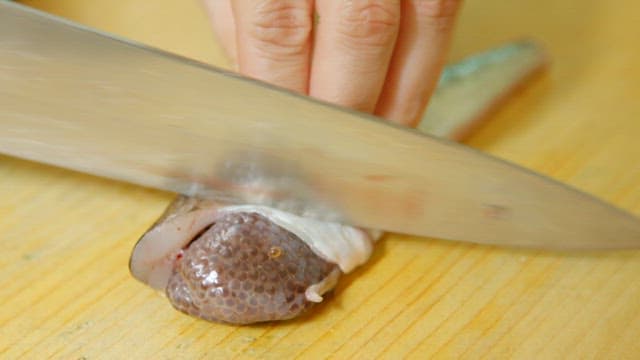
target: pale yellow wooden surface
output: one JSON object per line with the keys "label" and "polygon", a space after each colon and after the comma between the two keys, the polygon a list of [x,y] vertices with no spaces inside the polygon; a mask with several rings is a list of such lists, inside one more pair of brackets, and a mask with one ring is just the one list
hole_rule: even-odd
{"label": "pale yellow wooden surface", "polygon": [[[640,358],[640,252],[570,254],[518,251],[400,236],[388,236],[378,248],[371,263],[343,280],[334,296],[304,319],[287,323],[245,327],[219,325],[193,319],[172,310],[169,303],[130,277],[127,266],[129,253],[138,236],[153,222],[173,196],[162,193],[5,157],[0,160],[0,358],[112,359],[117,358],[155,359],[331,357],[336,358],[456,358]],[[515,98],[467,143],[473,146],[565,181],[640,215],[640,3],[636,0],[603,1],[553,0],[533,1],[470,0],[466,3],[453,46],[452,59],[525,35],[531,35],[546,44],[554,61],[552,70]],[[29,2],[86,24],[205,61],[221,64],[223,60],[198,3],[182,0],[52,0]]]}

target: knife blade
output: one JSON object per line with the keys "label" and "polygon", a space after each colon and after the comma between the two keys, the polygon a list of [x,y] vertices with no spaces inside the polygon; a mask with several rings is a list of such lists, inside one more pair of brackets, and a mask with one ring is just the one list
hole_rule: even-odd
{"label": "knife blade", "polygon": [[99,32],[4,0],[0,5],[0,151],[7,154],[137,184],[192,195],[273,206],[296,214],[388,231],[478,243],[560,249],[629,248],[640,246],[640,221],[632,215],[584,193],[523,168],[456,143],[390,124],[370,115],[340,108],[200,63]]}

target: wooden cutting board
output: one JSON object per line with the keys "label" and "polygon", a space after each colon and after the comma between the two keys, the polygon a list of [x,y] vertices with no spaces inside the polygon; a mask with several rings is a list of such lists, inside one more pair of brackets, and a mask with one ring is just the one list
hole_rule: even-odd
{"label": "wooden cutting board", "polygon": [[[0,156],[0,358],[116,359],[237,358],[500,358],[582,358],[631,359],[640,357],[640,251],[577,254],[514,250],[395,235],[385,237],[368,265],[343,279],[334,295],[305,318],[285,323],[240,327],[207,323],[173,311],[167,301],[130,277],[127,266],[130,250],[138,237],[157,218],[174,195]],[[508,102],[467,144],[549,175],[640,215],[640,45],[640,1],[624,0],[614,2],[566,0],[518,1],[466,1],[450,58],[455,59],[522,36],[532,36],[546,45],[554,61],[550,71]],[[179,0],[45,0],[25,2],[70,19],[203,61],[225,65],[199,2]]]}

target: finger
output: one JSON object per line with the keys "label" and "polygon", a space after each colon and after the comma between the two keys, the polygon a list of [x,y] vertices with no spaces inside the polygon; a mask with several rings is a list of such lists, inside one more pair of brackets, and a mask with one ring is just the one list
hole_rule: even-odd
{"label": "finger", "polygon": [[319,17],[319,21],[316,27],[315,47],[313,53],[309,95],[334,103],[366,112],[373,112],[382,88],[400,23],[400,7],[399,0],[316,0],[316,7]]}
{"label": "finger", "polygon": [[230,0],[204,0],[204,3],[212,23],[213,29],[224,51],[233,67],[237,67],[237,59],[236,42],[235,25]]}
{"label": "finger", "polygon": [[312,15],[313,5],[311,0],[235,0],[231,2],[236,26],[236,42],[238,58],[238,64],[240,72],[248,76],[303,93],[307,93],[310,56],[310,36],[312,28]]}
{"label": "finger", "polygon": [[403,0],[402,5],[402,19],[398,39],[384,88],[376,109],[376,114],[392,121],[409,126],[416,126],[420,120],[429,98],[436,86],[445,61],[450,42],[455,19],[461,0]]}

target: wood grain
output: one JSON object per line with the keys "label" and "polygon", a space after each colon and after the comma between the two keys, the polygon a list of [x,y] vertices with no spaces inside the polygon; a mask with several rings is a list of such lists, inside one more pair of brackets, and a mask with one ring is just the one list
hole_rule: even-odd
{"label": "wood grain", "polygon": [[[167,301],[131,278],[126,264],[134,242],[170,202],[172,195],[2,156],[0,159],[0,347],[0,358],[112,359],[117,358],[175,359],[180,358],[498,358],[583,358],[630,359],[640,358],[640,253],[636,251],[581,254],[514,250],[394,235],[387,236],[377,249],[371,262],[345,278],[333,296],[305,318],[285,323],[240,327],[212,324],[174,312]],[[467,142],[471,146],[534,169],[596,195],[640,216],[640,80],[638,36],[640,2],[627,0],[612,3],[591,1],[475,1],[466,2],[451,55],[455,59],[517,37],[532,36],[546,45],[554,61],[549,72],[511,100]],[[198,3],[178,0],[147,1],[141,0],[45,0],[26,3],[86,24],[204,61],[224,66],[224,60]]]}

